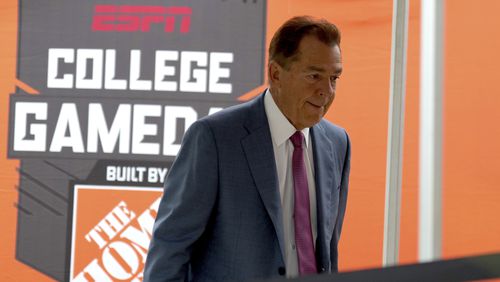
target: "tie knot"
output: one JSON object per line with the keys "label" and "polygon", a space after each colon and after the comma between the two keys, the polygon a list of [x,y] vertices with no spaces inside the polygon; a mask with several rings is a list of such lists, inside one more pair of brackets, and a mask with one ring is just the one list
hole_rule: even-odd
{"label": "tie knot", "polygon": [[290,139],[294,146],[294,148],[302,148],[303,140],[304,138],[302,132],[298,131],[297,131],[288,139]]}

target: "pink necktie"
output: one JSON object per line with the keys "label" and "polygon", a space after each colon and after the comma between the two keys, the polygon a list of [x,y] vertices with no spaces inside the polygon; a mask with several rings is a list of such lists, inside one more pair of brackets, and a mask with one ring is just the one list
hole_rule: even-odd
{"label": "pink necktie", "polygon": [[303,154],[303,150],[302,146],[304,138],[301,132],[297,130],[290,138],[290,139],[294,146],[294,150],[292,160],[292,165],[294,185],[294,199],[295,197],[294,210],[295,238],[297,250],[299,270],[300,275],[304,275],[313,273],[317,273],[316,260],[314,250],[312,231],[310,217],[310,210],[309,193],[306,169]]}

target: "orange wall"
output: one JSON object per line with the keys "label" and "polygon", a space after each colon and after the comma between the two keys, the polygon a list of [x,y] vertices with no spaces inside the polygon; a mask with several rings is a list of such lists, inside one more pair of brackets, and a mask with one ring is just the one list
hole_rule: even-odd
{"label": "orange wall", "polygon": [[444,199],[443,222],[443,249],[445,256],[460,256],[472,253],[494,251],[500,251],[500,128],[500,94],[499,73],[500,59],[500,19],[497,14],[500,9],[500,2],[492,0],[486,1],[447,1],[446,42],[445,68],[447,72],[445,81],[444,150],[444,172],[443,195]]}
{"label": "orange wall", "polygon": [[15,260],[16,229],[17,215],[17,211],[14,205],[17,201],[17,191],[15,188],[18,183],[18,175],[16,169],[19,165],[19,160],[8,160],[6,155],[7,147],[8,119],[8,100],[9,94],[15,91],[14,83],[16,63],[17,33],[17,1],[11,0],[7,1],[0,1],[0,115],[0,229],[0,280],[5,281],[52,281],[50,278],[23,264]]}
{"label": "orange wall", "polygon": [[[443,254],[445,258],[500,251],[500,176],[500,126],[496,124],[500,119],[500,85],[497,77],[500,64],[500,34],[499,1],[493,0],[474,1],[455,0],[446,2],[444,125],[443,214]],[[337,24],[342,31],[342,43],[344,72],[339,82],[336,100],[327,117],[348,129],[352,142],[352,157],[351,180],[348,209],[340,246],[340,269],[347,270],[381,266],[384,212],[386,151],[390,64],[392,0],[318,0],[314,1],[292,0],[268,0],[268,34],[272,34],[283,21],[294,15],[309,14],[326,18]],[[0,4],[0,137],[0,258],[1,280],[32,281],[47,281],[49,279],[14,259],[16,220],[16,211],[14,204],[17,200],[17,160],[7,160],[8,94],[14,92],[17,20],[17,0],[2,0]],[[400,259],[405,263],[417,261],[418,172],[419,48],[420,1],[410,1],[409,37],[406,109]]]}

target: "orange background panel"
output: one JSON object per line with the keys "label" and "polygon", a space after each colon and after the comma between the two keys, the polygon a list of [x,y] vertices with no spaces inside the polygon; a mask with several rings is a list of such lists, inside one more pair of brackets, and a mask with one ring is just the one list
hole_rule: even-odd
{"label": "orange background panel", "polygon": [[445,49],[445,66],[446,70],[444,104],[444,138],[443,211],[443,249],[445,257],[464,256],[472,253],[500,251],[500,125],[500,94],[499,73],[500,59],[500,19],[497,14],[500,9],[500,1],[489,0],[487,1],[447,1]]}
{"label": "orange background panel", "polygon": [[14,205],[17,201],[17,191],[15,187],[18,183],[19,176],[15,168],[19,166],[19,161],[7,159],[8,108],[9,94],[15,92],[14,81],[16,72],[17,28],[18,16],[17,1],[7,0],[9,1],[0,1],[0,169],[0,240],[0,280],[5,281],[53,281],[53,280],[31,268],[19,262],[15,258],[16,233],[17,211]]}
{"label": "orange background panel", "polygon": [[[445,54],[443,164],[443,254],[445,258],[500,251],[500,145],[500,110],[500,86],[498,79],[500,60],[500,19],[497,14],[500,9],[500,2],[495,0],[472,1],[454,0],[445,2]],[[340,271],[382,266],[382,258],[387,130],[389,95],[392,0],[318,0],[314,1],[292,0],[268,0],[267,43],[279,25],[292,16],[306,14],[323,17],[337,24],[341,30],[344,71],[338,84],[336,100],[326,118],[348,129],[352,143],[351,181],[347,214],[340,244]],[[0,129],[0,227],[0,279],[7,281],[48,281],[45,276],[15,260],[15,236],[17,212],[13,204],[17,201],[16,185],[18,180],[16,168],[20,162],[6,158],[8,121],[8,94],[14,92],[17,26],[17,0],[0,1]],[[410,1],[407,83],[401,223],[400,258],[402,263],[416,262],[418,243],[418,166],[420,1]]]}

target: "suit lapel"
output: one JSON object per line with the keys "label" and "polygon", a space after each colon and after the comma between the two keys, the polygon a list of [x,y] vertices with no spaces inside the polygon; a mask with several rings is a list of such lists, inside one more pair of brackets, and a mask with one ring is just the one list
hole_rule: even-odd
{"label": "suit lapel", "polygon": [[284,241],[282,212],[274,154],[269,126],[265,112],[263,94],[252,102],[250,113],[245,126],[249,133],[241,142],[244,151],[253,177],[257,188],[266,209],[270,217],[275,229],[283,259],[285,258],[284,253]]}
{"label": "suit lapel", "polygon": [[324,130],[323,125],[320,123],[311,128],[311,134],[313,146],[314,163],[315,171],[316,196],[317,202],[317,228],[318,233],[316,247],[318,260],[320,259],[320,267],[324,268],[324,262],[329,262],[329,246],[333,230],[332,213],[332,190],[336,182],[335,169],[333,165],[335,157],[335,152],[332,147],[332,143],[328,139]]}

